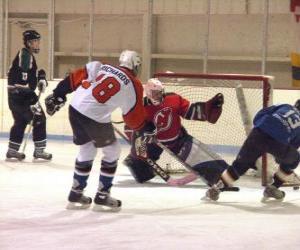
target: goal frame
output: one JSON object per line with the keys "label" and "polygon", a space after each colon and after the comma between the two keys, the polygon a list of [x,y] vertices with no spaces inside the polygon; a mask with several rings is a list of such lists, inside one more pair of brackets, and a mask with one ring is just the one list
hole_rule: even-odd
{"label": "goal frame", "polygon": [[[274,77],[267,75],[262,75],[240,74],[231,74],[209,73],[186,73],[164,72],[159,72],[152,75],[156,78],[186,78],[195,79],[227,80],[232,80],[239,81],[237,80],[252,81],[258,81],[262,82],[263,95],[262,99],[263,108],[267,107],[273,104],[272,96],[272,83],[271,83],[274,79]],[[268,183],[268,159],[267,154],[263,154],[261,161],[262,165],[261,180],[262,186],[266,186]]]}

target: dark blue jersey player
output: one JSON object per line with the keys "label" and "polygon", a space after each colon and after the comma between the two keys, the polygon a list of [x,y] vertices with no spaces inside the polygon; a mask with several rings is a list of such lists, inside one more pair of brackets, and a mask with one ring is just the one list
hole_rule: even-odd
{"label": "dark blue jersey player", "polygon": [[238,155],[229,168],[222,173],[219,183],[207,191],[207,197],[214,200],[218,199],[219,193],[218,189],[224,185],[229,186],[241,176],[245,174],[248,169],[255,167],[257,159],[265,153],[272,154],[279,165],[278,169],[273,176],[273,183],[265,188],[264,193],[264,199],[273,198],[277,200],[282,200],[286,194],[278,188],[283,185],[282,184],[289,181],[295,177],[294,169],[298,166],[300,159],[299,154],[297,150],[300,145],[300,98],[293,106],[288,104],[274,105],[259,111],[256,115],[253,122],[254,126],[241,148]]}

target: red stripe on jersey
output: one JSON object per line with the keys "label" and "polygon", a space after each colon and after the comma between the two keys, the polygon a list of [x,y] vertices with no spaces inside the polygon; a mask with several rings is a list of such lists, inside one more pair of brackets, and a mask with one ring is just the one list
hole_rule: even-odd
{"label": "red stripe on jersey", "polygon": [[69,79],[70,77],[70,81],[71,87],[73,91],[77,89],[81,84],[84,79],[87,79],[88,76],[86,68],[83,68],[76,70],[70,74]]}
{"label": "red stripe on jersey", "polygon": [[135,77],[133,75],[130,71],[125,68],[121,67],[118,67],[118,69],[122,70],[131,80],[133,84],[135,90],[136,96],[136,103],[135,105],[127,114],[123,115],[124,122],[132,129],[137,130],[141,129],[144,126],[146,117],[146,113],[145,109],[143,105],[143,88],[141,82]]}

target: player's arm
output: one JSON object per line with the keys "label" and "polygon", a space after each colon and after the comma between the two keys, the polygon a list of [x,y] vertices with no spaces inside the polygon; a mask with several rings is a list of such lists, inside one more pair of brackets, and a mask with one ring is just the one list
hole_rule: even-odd
{"label": "player's arm", "polygon": [[207,121],[211,123],[216,123],[220,116],[222,112],[222,107],[224,103],[224,98],[223,94],[219,93],[212,98],[206,102],[195,102],[190,104],[185,113],[184,118],[190,120],[194,120]]}

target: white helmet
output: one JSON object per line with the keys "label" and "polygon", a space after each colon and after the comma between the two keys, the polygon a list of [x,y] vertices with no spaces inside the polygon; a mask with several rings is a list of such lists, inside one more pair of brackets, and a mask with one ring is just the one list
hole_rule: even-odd
{"label": "white helmet", "polygon": [[157,105],[161,103],[163,99],[164,93],[164,88],[162,82],[160,81],[156,78],[152,78],[148,80],[148,81],[144,86],[144,90],[146,95],[151,101],[154,105]]}
{"label": "white helmet", "polygon": [[138,53],[134,51],[126,50],[122,51],[119,58],[119,66],[128,68],[128,69],[132,70],[135,76],[138,74],[141,64],[141,59]]}

